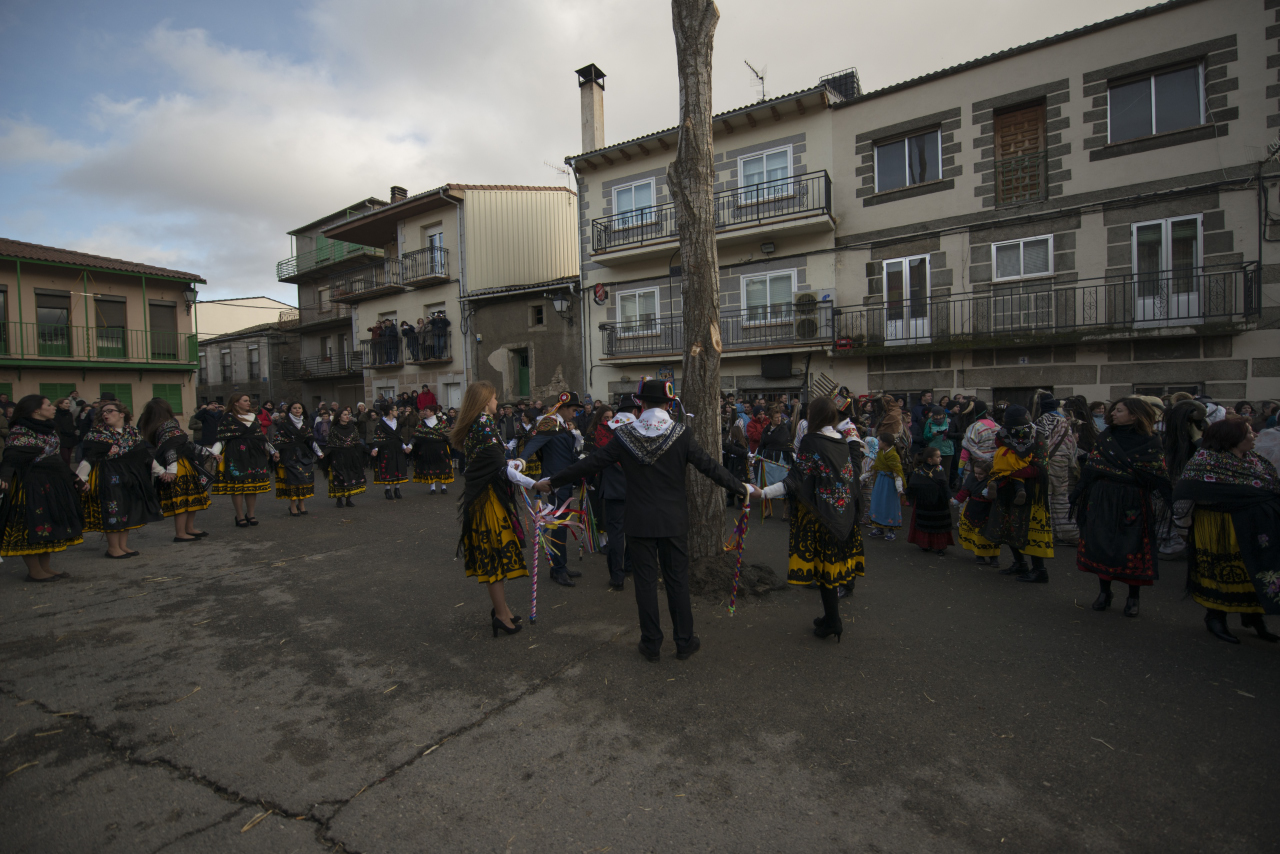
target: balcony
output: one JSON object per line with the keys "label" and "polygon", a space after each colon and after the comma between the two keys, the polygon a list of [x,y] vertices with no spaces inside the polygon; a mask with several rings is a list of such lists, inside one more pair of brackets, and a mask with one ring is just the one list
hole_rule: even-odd
{"label": "balcony", "polygon": [[997,160],[995,166],[996,204],[1001,206],[1044,200],[1047,196],[1047,152],[1036,152],[1035,153]]}
{"label": "balcony", "polygon": [[405,253],[400,259],[402,268],[401,281],[406,287],[418,288],[449,281],[448,250],[442,246],[429,246],[422,249]]}
{"label": "balcony", "polygon": [[282,378],[286,380],[301,381],[329,379],[362,374],[364,356],[359,350],[332,354],[327,356],[308,357],[300,359],[283,359],[282,364]]}
{"label": "balcony", "polygon": [[334,276],[331,281],[330,299],[335,302],[354,303],[387,295],[401,293],[405,290],[402,284],[402,267],[398,259],[387,259],[381,262],[360,267]]}
{"label": "balcony", "polygon": [[[834,221],[831,215],[831,182],[825,170],[716,193],[713,198],[718,244],[726,245],[784,233],[798,234],[834,230]],[[607,266],[630,262],[670,252],[678,240],[675,205],[670,202],[592,220],[592,261]]]}
{"label": "balcony", "polygon": [[396,368],[407,364],[426,365],[452,362],[451,333],[445,333],[441,342],[435,342],[435,336],[428,335],[425,345],[416,339],[405,339],[401,336],[362,340],[360,344],[364,366],[376,369]]}
{"label": "balcony", "polygon": [[[831,346],[833,334],[833,307],[828,303],[800,303],[795,305],[785,304],[721,312],[719,324],[723,353],[794,348],[825,348]],[[684,352],[684,316],[669,316],[600,324],[604,359],[628,360],[652,356],[677,355]]]}
{"label": "balcony", "polygon": [[[31,323],[3,322],[0,326],[0,365],[21,367],[41,363],[47,366],[102,367],[140,366],[144,369],[185,370],[194,368],[199,359],[196,335],[192,333],[151,331],[110,327],[90,327]],[[148,364],[162,366],[157,368],[147,368]]]}
{"label": "balcony", "polygon": [[297,309],[298,315],[297,329],[311,329],[334,325],[349,326],[352,310],[350,305],[326,301],[301,306]]}
{"label": "balcony", "polygon": [[346,266],[368,262],[372,259],[383,257],[383,250],[342,241],[329,241],[323,247],[277,262],[277,279],[282,282],[299,283],[322,273],[329,273]]}
{"label": "balcony", "polygon": [[834,354],[853,356],[894,352],[894,348],[931,349],[1016,346],[1130,339],[1134,337],[1173,334],[1229,334],[1243,329],[1261,313],[1261,280],[1256,262],[1244,266],[1197,268],[1108,277],[1056,288],[1051,279],[996,286],[983,293],[956,298],[914,297],[869,307],[836,310],[834,321]]}

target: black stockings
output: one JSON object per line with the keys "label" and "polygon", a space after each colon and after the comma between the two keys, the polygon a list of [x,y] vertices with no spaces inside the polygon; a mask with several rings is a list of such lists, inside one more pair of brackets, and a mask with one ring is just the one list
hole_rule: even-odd
{"label": "black stockings", "polygon": [[[1135,599],[1139,599],[1141,586],[1132,584],[1128,586],[1128,598]],[[1100,590],[1105,593],[1111,592],[1111,579],[1100,579],[1099,581]]]}

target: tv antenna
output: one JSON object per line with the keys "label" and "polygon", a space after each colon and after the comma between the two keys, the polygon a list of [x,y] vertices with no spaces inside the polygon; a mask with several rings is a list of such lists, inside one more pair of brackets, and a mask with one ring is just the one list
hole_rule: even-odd
{"label": "tv antenna", "polygon": [[571,170],[561,165],[544,160],[544,165],[552,169],[561,175],[571,187],[575,182],[575,176]]}
{"label": "tv antenna", "polygon": [[762,102],[767,99],[767,94],[765,88],[765,76],[767,73],[767,66],[763,66],[759,71],[749,62],[744,60],[744,63],[749,69],[756,79],[760,87],[760,97],[759,101]]}

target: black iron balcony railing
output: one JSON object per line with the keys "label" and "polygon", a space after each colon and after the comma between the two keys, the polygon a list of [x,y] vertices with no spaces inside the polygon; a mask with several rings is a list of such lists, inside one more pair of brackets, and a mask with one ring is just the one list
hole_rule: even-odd
{"label": "black iron balcony railing", "polygon": [[314,324],[318,325],[342,321],[349,321],[352,311],[351,305],[342,303],[326,302],[303,305],[298,308],[298,327],[304,327]]}
{"label": "black iron balcony railing", "polygon": [[387,259],[381,262],[360,267],[342,273],[333,277],[330,294],[331,300],[357,302],[361,300],[403,291],[402,276],[402,268],[398,259]]}
{"label": "black iron balcony railing", "polygon": [[[713,199],[717,229],[766,223],[805,214],[831,214],[831,182],[825,170],[718,192]],[[592,220],[593,252],[597,253],[649,244],[676,240],[678,236],[674,203],[668,202]]]}
{"label": "black iron balcony railing", "polygon": [[405,253],[400,260],[402,267],[401,281],[405,286],[416,287],[447,280],[449,276],[448,251],[444,246],[429,246],[421,249]]}
{"label": "black iron balcony railing", "polygon": [[1114,333],[1129,336],[1160,328],[1194,326],[1221,327],[1245,322],[1260,313],[1260,277],[1257,263],[1242,266],[1196,268],[1114,276],[1055,288],[1052,278],[1007,285],[995,284],[987,292],[956,298],[923,297],[891,300],[877,306],[837,309],[834,321],[834,349],[838,352],[911,345],[988,346],[1011,344],[1066,342]]}
{"label": "black iron balcony railing", "polygon": [[[783,304],[721,312],[720,321],[721,342],[724,351],[794,346],[829,347],[833,333],[833,307],[828,303],[802,303],[797,305]],[[684,316],[644,317],[634,321],[604,323],[600,325],[603,352],[607,357],[652,355],[684,352]]]}
{"label": "black iron balcony railing", "polygon": [[356,351],[335,353],[327,356],[306,357],[299,359],[283,359],[282,364],[282,378],[286,380],[303,381],[317,379],[324,379],[361,373],[363,366],[363,353]]}
{"label": "black iron balcony railing", "polygon": [[394,367],[409,363],[452,362],[451,333],[447,332],[441,336],[427,333],[425,337],[404,338],[398,335],[362,340],[360,344],[365,367]]}
{"label": "black iron balcony railing", "polygon": [[376,248],[340,241],[329,241],[323,247],[277,262],[277,281],[292,281],[339,263],[355,262],[368,258],[378,258],[383,256],[383,250]]}
{"label": "black iron balcony railing", "polygon": [[996,160],[995,168],[996,204],[1001,205],[1044,200],[1047,196],[1047,152],[1035,152],[1034,153]]}

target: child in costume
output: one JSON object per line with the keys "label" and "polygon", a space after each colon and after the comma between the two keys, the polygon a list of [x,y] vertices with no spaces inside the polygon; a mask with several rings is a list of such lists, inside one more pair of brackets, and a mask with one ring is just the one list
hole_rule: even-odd
{"label": "child in costume", "polygon": [[996,451],[988,479],[987,495],[989,499],[994,497],[997,489],[1012,482],[1015,492],[1013,503],[1019,506],[1026,504],[1025,478],[1014,475],[1031,465],[1031,454],[1028,448],[1025,454],[1020,454],[1012,448],[1002,444]]}
{"label": "child in costume", "polygon": [[991,510],[992,502],[987,496],[989,465],[974,456],[961,487],[952,500],[952,505],[961,506],[959,526],[959,540],[962,547],[974,554],[977,565],[999,567],[999,546],[989,543],[981,534]]}
{"label": "child in costume", "polygon": [[895,539],[894,529],[902,527],[901,498],[904,488],[904,473],[897,450],[894,445],[894,435],[883,432],[878,437],[878,450],[872,469],[875,480],[872,492],[870,519],[872,525],[871,536],[883,536],[887,540]]}
{"label": "child in costume", "polygon": [[942,453],[938,447],[930,447],[923,453],[921,462],[910,477],[906,493],[913,502],[913,511],[908,541],[916,544],[926,551],[933,551],[939,555],[944,555],[947,547],[954,544],[951,529],[949,474],[942,464]]}

